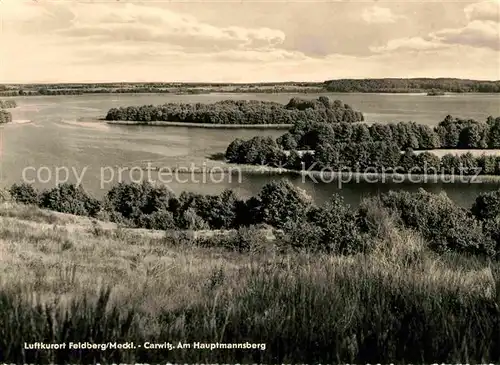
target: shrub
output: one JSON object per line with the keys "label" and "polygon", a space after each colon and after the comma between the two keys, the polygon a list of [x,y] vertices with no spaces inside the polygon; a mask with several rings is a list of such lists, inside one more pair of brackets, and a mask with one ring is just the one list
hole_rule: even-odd
{"label": "shrub", "polygon": [[365,245],[362,239],[358,225],[356,223],[356,218],[349,206],[345,204],[343,198],[337,194],[333,194],[331,198],[321,207],[311,209],[308,215],[308,221],[321,229],[313,231],[322,233],[319,243],[321,249],[331,253],[344,254],[350,254],[363,251]]}
{"label": "shrub", "polygon": [[18,184],[13,184],[9,190],[11,197],[17,202],[22,204],[31,205],[38,205],[39,201],[39,196],[38,192],[32,185],[24,183]]}
{"label": "shrub", "polygon": [[500,190],[490,192],[482,193],[477,196],[475,201],[471,209],[472,214],[477,218],[481,220],[488,219],[493,219],[499,216],[500,212]]}
{"label": "shrub", "polygon": [[238,201],[236,194],[231,190],[227,189],[218,195],[196,195],[190,205],[202,219],[206,221],[210,228],[215,229],[229,229],[235,227]]}
{"label": "shrub", "polygon": [[165,230],[172,229],[176,227],[175,220],[172,212],[165,210],[159,210],[149,214],[142,214],[138,217],[137,222],[137,226],[148,229],[161,230]]}
{"label": "shrub", "polygon": [[98,200],[91,197],[84,191],[82,187],[78,187],[72,184],[62,184],[52,189],[44,192],[40,195],[39,206],[42,208],[52,210],[64,213],[86,216],[96,217],[100,209],[100,203]]}
{"label": "shrub", "polygon": [[107,194],[105,201],[106,208],[116,213],[114,216],[117,220],[120,217],[135,223],[132,224],[140,227],[142,223],[148,221],[150,224],[158,218],[145,218],[144,215],[149,215],[159,211],[168,211],[172,210],[172,202],[174,195],[164,186],[155,186],[147,182],[140,183],[142,184],[132,183],[130,184],[120,183],[112,188]]}
{"label": "shrub", "polygon": [[264,230],[258,226],[253,225],[248,227],[242,227],[237,230],[227,233],[219,233],[213,236],[200,238],[197,240],[197,244],[208,247],[219,247],[240,252],[254,252],[261,251],[266,246],[267,240]]}
{"label": "shrub", "polygon": [[312,200],[303,190],[293,185],[290,181],[283,179],[284,180],[274,181],[265,185],[261,190],[257,197],[252,202],[255,213],[255,223],[265,223],[278,228],[282,227],[287,221],[300,221],[306,218],[307,213],[312,205]]}
{"label": "shrub", "polygon": [[392,191],[381,196],[381,200],[384,206],[390,210],[398,213],[401,223],[407,227],[417,229],[430,243],[431,248],[438,252],[453,251],[476,254],[492,255],[494,251],[494,244],[483,232],[481,224],[466,210],[456,205],[445,193],[437,194],[431,194],[420,188],[416,194],[403,191],[396,192]]}
{"label": "shrub", "polygon": [[307,221],[288,221],[284,224],[282,232],[278,236],[278,244],[284,248],[289,247],[295,249],[311,251],[320,251],[337,254],[350,254],[363,251],[367,245],[363,242],[360,230],[356,222],[355,216],[348,205],[344,204],[343,198],[336,193],[322,207],[312,207],[307,216]]}
{"label": "shrub", "polygon": [[289,221],[284,224],[282,231],[279,231],[277,236],[278,240],[278,244],[282,249],[291,248],[297,250],[316,251],[320,251],[323,247],[324,232],[322,228],[308,221]]}
{"label": "shrub", "polygon": [[209,226],[207,222],[203,220],[203,218],[198,215],[195,209],[189,208],[184,211],[180,219],[180,225],[179,223],[180,228],[184,229],[195,230],[202,230],[209,229]]}
{"label": "shrub", "polygon": [[[495,258],[500,261],[500,216],[496,216],[493,218],[486,219],[482,222],[483,224],[483,229],[487,237],[491,239],[494,243]],[[497,294],[500,295],[500,293]]]}

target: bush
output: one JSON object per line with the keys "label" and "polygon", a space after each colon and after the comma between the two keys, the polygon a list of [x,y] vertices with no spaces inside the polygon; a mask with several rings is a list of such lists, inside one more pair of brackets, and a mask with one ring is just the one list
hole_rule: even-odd
{"label": "bush", "polygon": [[483,229],[486,236],[491,239],[494,243],[495,259],[500,260],[500,216],[497,216],[493,218],[486,219],[482,222],[483,224]]}
{"label": "bush", "polygon": [[360,230],[356,222],[356,218],[349,206],[345,204],[343,198],[337,194],[333,194],[331,198],[321,207],[311,209],[308,215],[308,221],[320,228],[321,238],[319,243],[321,249],[331,253],[344,254],[351,254],[365,250],[365,244],[362,239]]}
{"label": "bush", "polygon": [[392,191],[386,194],[382,194],[381,198],[382,204],[391,211],[397,212],[402,224],[409,228],[417,229],[430,243],[430,247],[438,252],[453,251],[491,256],[494,252],[494,243],[484,234],[481,224],[466,210],[458,206],[444,193],[438,195],[429,193],[422,189],[415,193],[411,193],[404,191],[396,192]]}
{"label": "bush", "polygon": [[284,224],[282,232],[278,236],[278,244],[284,248],[289,247],[294,249],[312,251],[319,251],[337,254],[353,254],[364,250],[366,245],[362,239],[361,233],[356,221],[355,216],[348,205],[344,204],[343,198],[335,193],[322,207],[312,207],[307,214],[307,221],[288,221]]}
{"label": "bush", "polygon": [[195,230],[205,230],[210,228],[207,222],[203,220],[203,218],[198,215],[195,209],[189,208],[185,211],[184,211],[180,219],[180,225],[179,223],[180,228],[184,229]]}
{"label": "bush", "polygon": [[243,253],[244,252],[255,252],[263,250],[268,242],[264,231],[261,227],[252,225],[248,227],[242,227],[237,230],[227,233],[219,233],[213,236],[200,238],[197,240],[197,244],[208,247],[221,247],[226,249],[233,250]]}
{"label": "bush", "polygon": [[149,214],[143,214],[139,216],[137,222],[137,226],[148,229],[159,230],[167,230],[176,228],[175,220],[172,212],[165,210],[159,210]]}
{"label": "bush", "polygon": [[149,215],[159,211],[170,211],[174,195],[164,186],[155,186],[147,182],[141,184],[133,183],[130,184],[120,183],[112,188],[107,194],[105,201],[105,206],[110,210],[120,215],[113,216],[116,218],[121,217],[134,223],[135,226],[141,227],[142,222],[148,221],[150,225],[152,221],[157,221],[158,217],[149,219],[144,217],[144,215]]}
{"label": "bush", "polygon": [[24,183],[18,184],[13,184],[9,190],[9,192],[14,201],[22,204],[31,205],[38,205],[39,201],[39,196],[38,192],[32,185]]}
{"label": "bush", "polygon": [[289,221],[300,221],[305,219],[308,211],[312,205],[312,199],[301,189],[293,185],[290,181],[283,179],[284,180],[274,181],[265,185],[261,190],[256,198],[252,202],[252,209],[255,213],[255,223],[265,223],[277,228],[283,227]]}
{"label": "bush", "polygon": [[236,194],[231,190],[227,189],[218,195],[209,195],[205,196],[201,195],[197,196],[195,208],[198,215],[206,221],[210,228],[215,229],[229,229],[234,227],[236,223],[236,220],[238,200]]}
{"label": "bush", "polygon": [[64,213],[86,216],[96,217],[100,210],[100,203],[98,200],[91,197],[84,191],[82,187],[78,187],[72,184],[62,184],[48,191],[43,192],[40,197],[39,204],[41,208],[52,210]]}
{"label": "bush", "polygon": [[301,251],[301,250],[310,251],[320,251],[324,248],[323,246],[324,232],[322,228],[313,223],[306,221],[289,221],[284,224],[282,231],[279,231],[277,237],[279,246],[284,249],[290,248]]}
{"label": "bush", "polygon": [[471,209],[472,214],[477,218],[481,220],[489,219],[493,219],[499,216],[500,212],[500,190],[490,192],[482,193],[477,196],[475,201]]}

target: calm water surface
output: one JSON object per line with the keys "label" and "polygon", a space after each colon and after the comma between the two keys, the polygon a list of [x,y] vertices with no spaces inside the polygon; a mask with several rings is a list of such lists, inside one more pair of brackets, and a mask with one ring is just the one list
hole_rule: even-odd
{"label": "calm water surface", "polygon": [[[229,143],[236,138],[249,138],[259,134],[277,137],[284,131],[262,130],[228,130],[173,127],[121,126],[78,121],[79,118],[103,117],[111,107],[151,104],[161,104],[167,102],[211,102],[227,99],[246,99],[267,100],[285,103],[292,97],[315,98],[319,95],[275,94],[230,94],[184,95],[147,94],[133,95],[102,94],[98,95],[25,97],[15,98],[19,106],[11,110],[15,124],[0,126],[0,185],[8,186],[23,179],[23,169],[30,167],[25,176],[34,180],[38,187],[54,187],[57,167],[69,168],[69,181],[76,181],[75,176],[83,176],[83,186],[95,195],[100,196],[119,179],[117,166],[143,166],[148,162],[163,166],[187,166],[191,163],[201,166],[212,154],[223,152]],[[482,120],[491,115],[500,117],[500,101],[497,95],[468,94],[439,97],[430,97],[422,95],[354,94],[323,94],[333,99],[340,99],[354,108],[363,112],[368,122],[387,122],[410,121],[431,125],[435,125],[447,115]],[[344,185],[340,190],[337,183],[319,184],[294,176],[293,181],[305,188],[319,201],[325,200],[333,192],[340,192],[350,204],[356,205],[363,196],[396,189],[416,190],[421,187],[434,192],[444,190],[455,200],[465,206],[469,206],[477,193],[498,188],[496,183],[459,185],[455,184],[381,184],[355,183]],[[223,178],[220,183],[203,182],[199,175],[194,182],[188,174],[183,181],[168,184],[177,193],[185,190],[216,194],[226,188],[233,188],[242,196],[248,196],[256,193],[267,182],[280,176],[260,175],[244,175],[240,182],[237,176]],[[129,181],[129,173],[123,173],[120,177],[125,181]],[[40,171],[41,182],[37,177],[35,171]],[[20,124],[25,120],[31,119],[32,123]],[[60,175],[63,179],[66,175],[61,169]],[[101,176],[108,180],[101,181]]]}

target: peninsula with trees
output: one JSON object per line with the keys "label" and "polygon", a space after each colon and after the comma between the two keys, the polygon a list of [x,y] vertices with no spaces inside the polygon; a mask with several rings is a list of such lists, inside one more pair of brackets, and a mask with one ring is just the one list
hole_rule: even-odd
{"label": "peninsula with trees", "polygon": [[[269,166],[298,171],[304,168],[311,170],[322,170],[327,169],[338,172],[348,169],[370,169],[375,172],[406,173],[414,173],[425,172],[425,168],[440,169],[450,175],[459,174],[475,174],[478,169],[482,175],[500,175],[500,156],[488,155],[475,156],[469,152],[459,156],[449,153],[440,158],[431,151],[439,149],[454,149],[483,150],[500,148],[500,117],[490,117],[484,122],[448,116],[434,128],[412,122],[404,122],[388,124],[375,123],[369,126],[363,123],[341,123],[331,124],[303,121],[299,121],[286,133],[275,140],[270,137],[257,136],[248,140],[235,139],[228,147],[225,153],[226,160],[232,163]],[[416,154],[418,149],[421,153]]]}

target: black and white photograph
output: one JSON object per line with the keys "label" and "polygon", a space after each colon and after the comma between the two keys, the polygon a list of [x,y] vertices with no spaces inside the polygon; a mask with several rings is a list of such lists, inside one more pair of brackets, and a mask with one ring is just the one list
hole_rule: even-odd
{"label": "black and white photograph", "polygon": [[0,0],[0,364],[500,364],[500,0]]}

